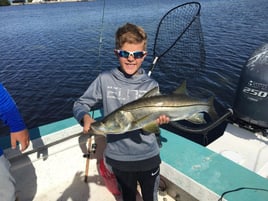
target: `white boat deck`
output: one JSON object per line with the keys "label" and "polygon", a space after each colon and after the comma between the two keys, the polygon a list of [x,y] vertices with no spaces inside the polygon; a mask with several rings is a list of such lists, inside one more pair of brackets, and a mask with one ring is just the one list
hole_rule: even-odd
{"label": "white boat deck", "polygon": [[223,136],[222,136],[206,147],[211,150],[222,155],[227,158],[244,167],[258,174],[263,177],[268,179],[268,138],[259,133],[253,133],[245,129],[241,129],[237,126],[230,124],[228,124]]}
{"label": "white boat deck", "polygon": [[[86,135],[83,135],[75,137],[48,147],[41,145],[51,140],[46,136],[42,142],[40,139],[33,140],[34,147],[40,147],[39,152],[29,152],[22,156],[20,155],[16,156],[12,150],[6,151],[11,155],[12,171],[17,183],[17,193],[19,201],[101,201],[108,201],[121,200],[120,196],[115,197],[105,186],[102,178],[99,173],[97,168],[102,152],[105,139],[102,137],[96,138],[97,146],[97,152],[91,155],[87,182],[85,182],[85,176],[86,158],[83,157],[83,153],[87,153],[87,148],[86,144],[87,140]],[[159,201],[174,201],[171,197],[164,193],[159,193]],[[137,201],[141,201],[142,199],[137,195]],[[32,150],[33,146],[28,149]]]}

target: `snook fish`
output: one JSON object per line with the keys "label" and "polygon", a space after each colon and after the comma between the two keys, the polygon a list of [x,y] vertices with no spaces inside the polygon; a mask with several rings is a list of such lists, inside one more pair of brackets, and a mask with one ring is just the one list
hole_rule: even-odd
{"label": "snook fish", "polygon": [[186,82],[183,83],[176,91],[169,95],[162,95],[157,87],[148,92],[140,98],[122,106],[105,117],[101,121],[97,121],[91,124],[91,128],[89,131],[90,134],[100,135],[115,134],[122,134],[126,132],[135,130],[142,129],[146,132],[153,133],[159,132],[159,126],[156,122],[156,119],[161,115],[165,115],[169,117],[171,121],[186,120],[196,124],[201,124],[206,123],[204,116],[204,112],[209,114],[210,118],[214,120],[217,116],[213,104],[213,97],[208,100],[203,100],[194,98],[187,95],[186,88]]}

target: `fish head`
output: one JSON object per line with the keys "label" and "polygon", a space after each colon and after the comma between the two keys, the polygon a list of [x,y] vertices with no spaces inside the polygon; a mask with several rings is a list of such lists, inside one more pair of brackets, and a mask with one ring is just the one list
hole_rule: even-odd
{"label": "fish head", "polygon": [[[91,124],[90,130],[89,133],[92,134],[98,135],[102,135],[106,136],[106,134],[118,134],[123,133],[127,131],[129,122],[126,122],[127,121],[123,118],[118,118],[122,116],[121,112],[119,112],[114,115],[111,115],[106,118],[102,121],[98,121]],[[125,121],[127,124],[124,124]]]}
{"label": "fish head", "polygon": [[90,134],[99,135],[105,135],[106,131],[105,126],[103,123],[104,122],[98,121],[100,122],[95,122],[91,124],[89,132]]}

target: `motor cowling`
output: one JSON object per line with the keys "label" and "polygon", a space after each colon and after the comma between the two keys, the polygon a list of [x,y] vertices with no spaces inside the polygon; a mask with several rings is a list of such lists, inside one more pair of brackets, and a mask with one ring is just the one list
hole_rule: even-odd
{"label": "motor cowling", "polygon": [[237,90],[233,110],[234,108],[234,115],[239,119],[243,121],[252,125],[258,126],[262,128],[268,128],[268,43],[263,45],[256,50],[254,52],[248,60],[242,70]]}

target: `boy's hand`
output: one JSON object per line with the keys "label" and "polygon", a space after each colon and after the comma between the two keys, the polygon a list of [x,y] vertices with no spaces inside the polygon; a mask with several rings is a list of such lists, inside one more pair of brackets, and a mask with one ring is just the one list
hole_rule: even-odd
{"label": "boy's hand", "polygon": [[83,118],[83,124],[84,124],[83,128],[83,132],[84,134],[88,134],[89,130],[90,130],[91,124],[92,123],[95,121],[92,117],[91,119],[91,116],[87,114],[85,114]]}
{"label": "boy's hand", "polygon": [[169,117],[165,115],[162,115],[156,120],[159,125],[164,124],[165,124],[169,123],[170,119]]}

